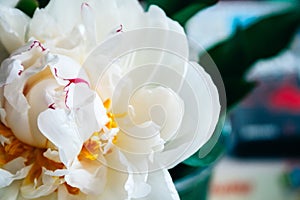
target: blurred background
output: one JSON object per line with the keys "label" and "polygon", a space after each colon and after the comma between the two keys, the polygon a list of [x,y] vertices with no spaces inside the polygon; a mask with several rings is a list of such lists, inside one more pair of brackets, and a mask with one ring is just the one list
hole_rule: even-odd
{"label": "blurred background", "polygon": [[300,81],[299,77],[300,67],[300,50],[299,1],[220,1],[215,4],[201,11],[188,20],[185,26],[188,35],[206,50],[213,53],[211,56],[218,66],[224,81],[228,103],[226,124],[223,128],[223,150],[222,155],[211,163],[210,180],[208,184],[206,197],[195,196],[190,199],[228,200],[263,200],[267,199],[278,200],[300,200]]}

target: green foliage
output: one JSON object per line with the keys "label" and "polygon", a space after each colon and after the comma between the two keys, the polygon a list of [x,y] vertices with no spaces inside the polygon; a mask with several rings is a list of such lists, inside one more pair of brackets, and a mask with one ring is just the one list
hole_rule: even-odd
{"label": "green foliage", "polygon": [[20,0],[16,6],[16,8],[20,9],[22,11],[29,16],[32,17],[36,8],[40,5],[39,4],[37,0]]}
{"label": "green foliage", "polygon": [[44,8],[49,2],[49,0],[19,0],[18,4],[16,5],[16,9],[17,8],[22,11],[30,17],[32,17],[36,8]]}

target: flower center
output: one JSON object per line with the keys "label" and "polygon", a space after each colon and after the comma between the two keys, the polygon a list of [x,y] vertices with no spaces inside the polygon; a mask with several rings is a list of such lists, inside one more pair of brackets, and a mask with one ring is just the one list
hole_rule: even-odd
{"label": "flower center", "polygon": [[[25,166],[33,165],[25,178],[22,184],[32,184],[36,185],[41,176],[43,172],[43,168],[52,171],[59,169],[64,169],[66,168],[63,163],[54,161],[44,156],[47,149],[43,148],[34,147],[22,142],[15,136],[11,130],[4,125],[5,124],[0,123],[0,167],[2,167],[9,162],[19,157],[22,157],[26,159]],[[100,154],[104,155],[111,152],[112,145],[116,143],[117,139],[118,127],[117,123],[115,119],[116,116],[112,112],[107,111],[108,121],[104,128],[98,132],[95,132],[84,144],[77,158],[79,161],[86,160],[94,161],[98,158]],[[75,195],[80,193],[80,189],[73,187],[69,185],[65,182],[63,182],[66,188],[69,193]],[[108,111],[111,105],[111,100],[109,99],[102,103]],[[58,179],[64,178],[63,176],[61,177],[52,177]]]}
{"label": "flower center", "polygon": [[[90,139],[85,142],[79,155],[78,158],[80,160],[86,159],[91,160],[96,160],[101,152],[101,154],[106,154],[111,152],[111,148],[113,144],[116,144],[117,138],[118,127],[117,123],[115,119],[115,115],[111,112],[107,112],[108,120],[107,124],[105,125],[107,129],[100,130],[99,132],[95,132],[91,137]],[[104,106],[108,111],[111,105],[111,101],[112,100],[108,99],[102,103]]]}

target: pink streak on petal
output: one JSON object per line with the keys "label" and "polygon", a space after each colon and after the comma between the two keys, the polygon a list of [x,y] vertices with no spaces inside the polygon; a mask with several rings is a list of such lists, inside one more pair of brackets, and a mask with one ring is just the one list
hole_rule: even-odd
{"label": "pink streak on petal", "polygon": [[55,103],[53,103],[49,105],[48,108],[51,109],[55,110],[55,106],[54,108]]}
{"label": "pink streak on petal", "polygon": [[69,91],[68,87],[72,84],[84,83],[85,84],[89,87],[90,87],[89,83],[85,80],[81,78],[72,78],[70,79],[62,78],[58,76],[58,72],[57,68],[54,68],[54,70],[55,76],[65,81],[69,81],[68,82],[64,87],[63,89],[66,93],[65,100],[64,99],[65,105],[68,109],[70,109],[68,105],[67,106],[68,96]]}
{"label": "pink streak on petal", "polygon": [[33,41],[32,45],[31,45],[29,50],[30,50],[34,47],[40,47],[42,51],[45,51],[46,49],[39,41],[35,40],[36,41]]}
{"label": "pink streak on petal", "polygon": [[65,102],[65,107],[66,105],[67,109],[70,109],[68,105],[67,106],[67,102],[69,91],[69,90],[66,91]]}
{"label": "pink streak on petal", "polygon": [[84,6],[91,8],[89,4],[86,2],[85,2],[83,3],[82,3],[81,8],[82,10]]}
{"label": "pink streak on petal", "polygon": [[124,25],[120,24],[120,28],[116,30],[117,33],[122,32],[123,32],[123,26]]}
{"label": "pink streak on petal", "polygon": [[57,68],[54,68],[55,76],[58,77],[57,70]]}

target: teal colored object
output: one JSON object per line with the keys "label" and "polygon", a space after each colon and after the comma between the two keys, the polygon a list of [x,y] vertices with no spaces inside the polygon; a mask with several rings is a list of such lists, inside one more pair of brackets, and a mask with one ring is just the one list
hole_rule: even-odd
{"label": "teal colored object", "polygon": [[212,167],[202,168],[201,167],[196,170],[188,175],[182,178],[175,181],[175,185],[178,192],[181,200],[206,200],[209,190],[210,179],[212,174]]}

